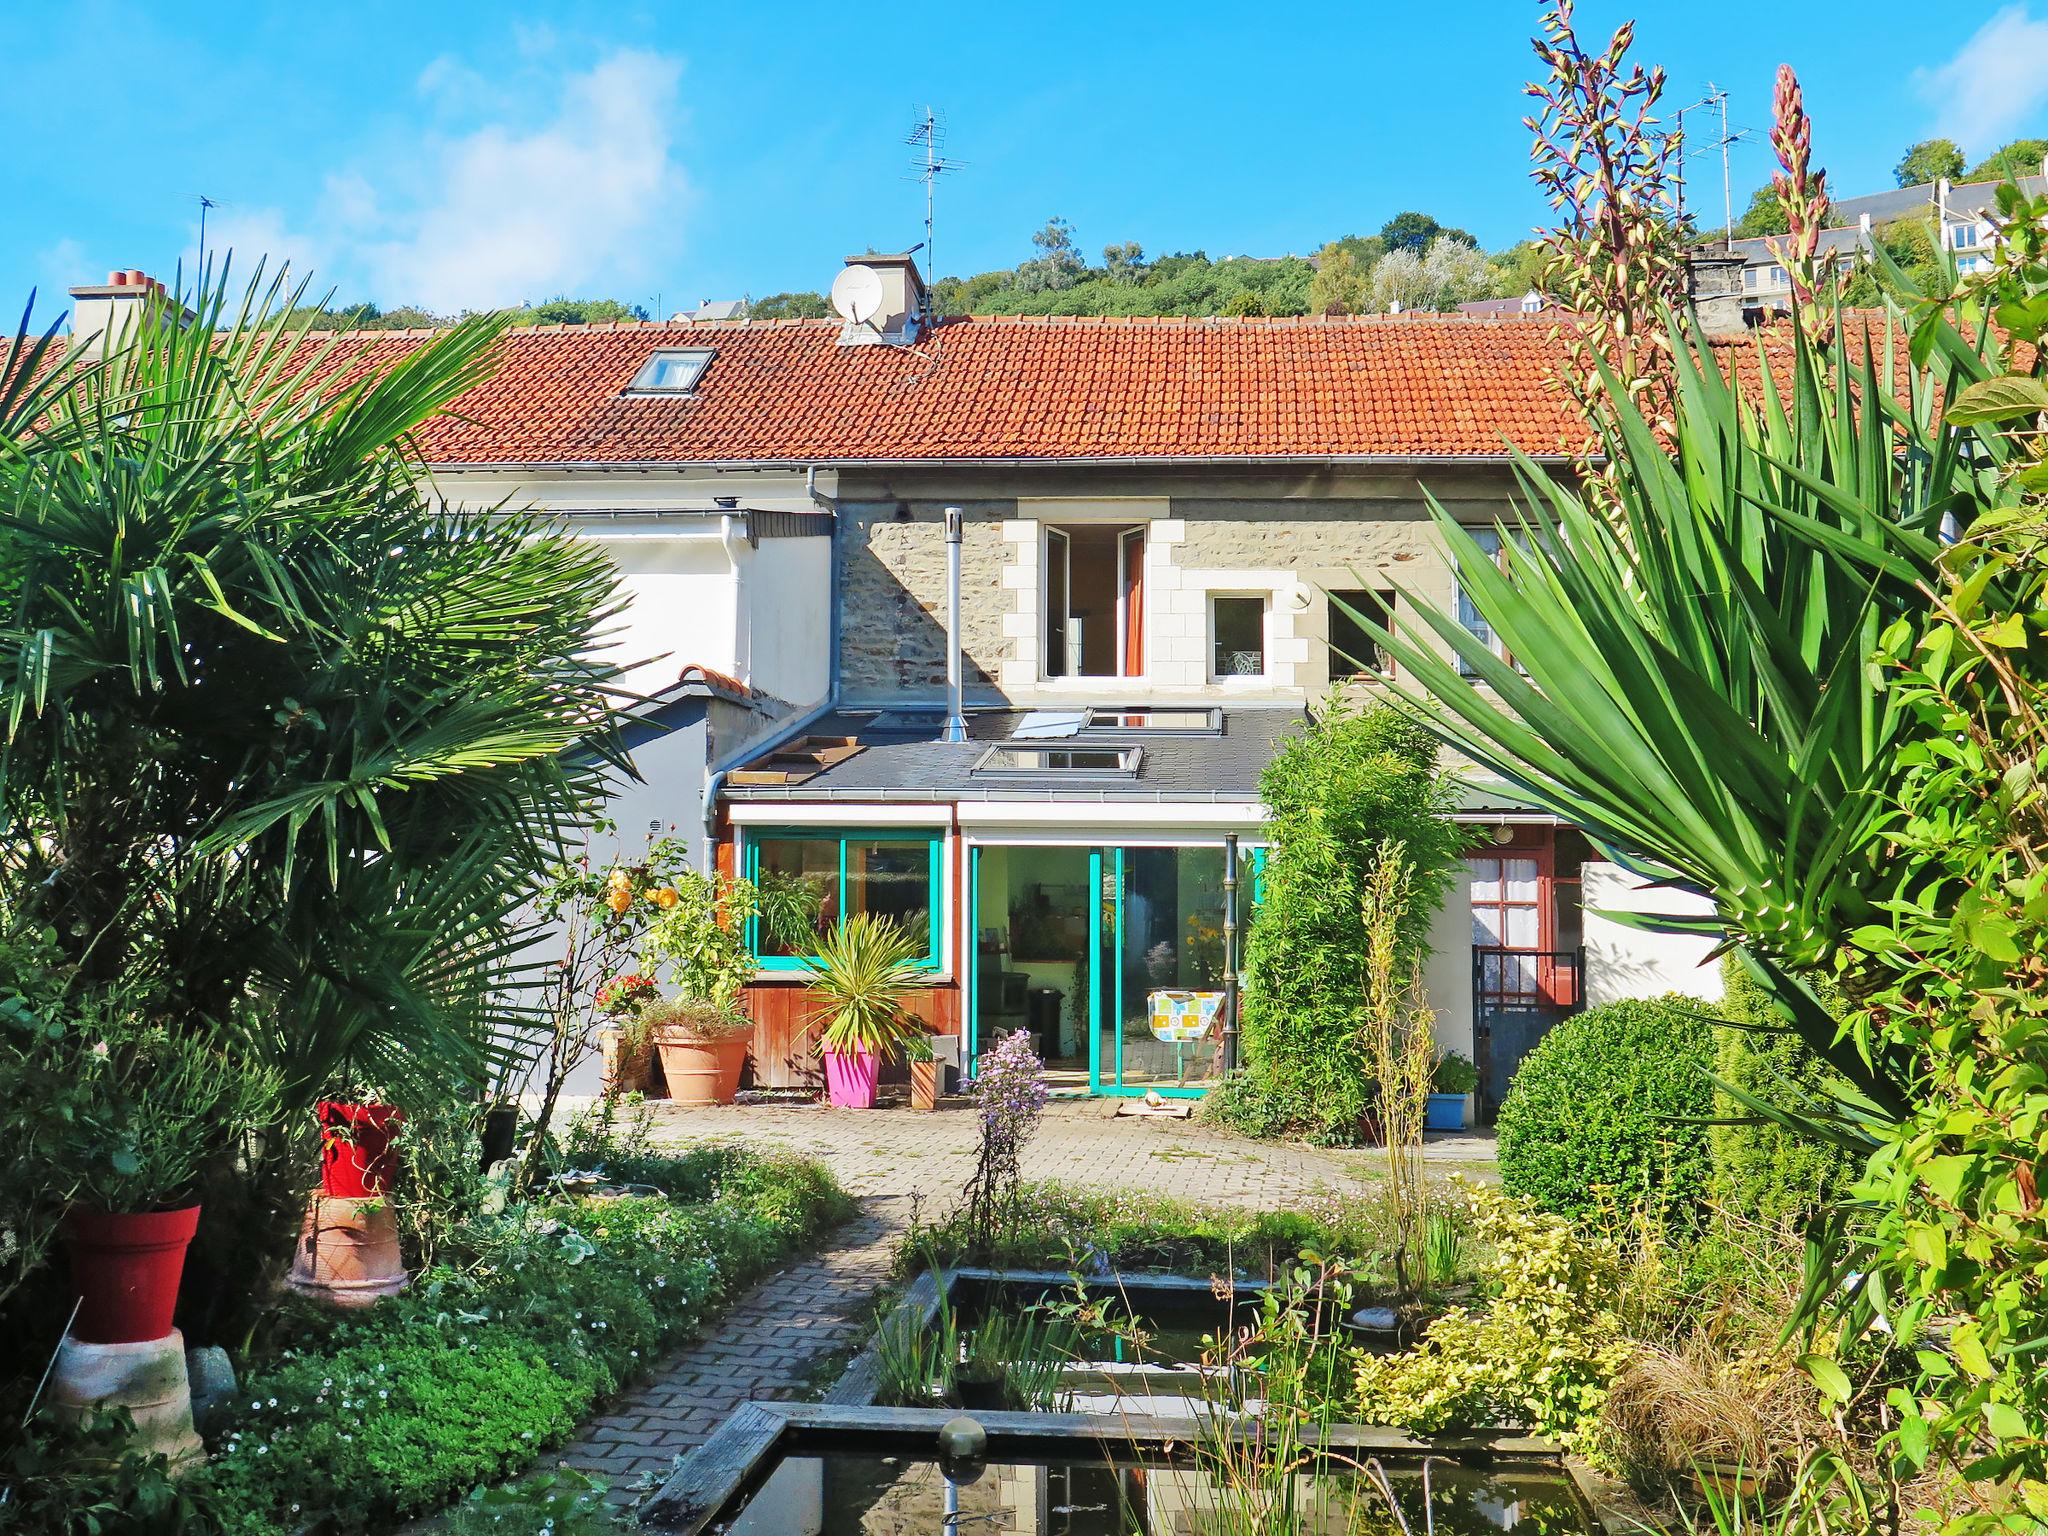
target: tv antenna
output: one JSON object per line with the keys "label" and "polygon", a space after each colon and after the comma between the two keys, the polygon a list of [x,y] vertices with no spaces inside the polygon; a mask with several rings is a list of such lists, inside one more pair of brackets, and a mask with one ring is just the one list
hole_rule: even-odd
{"label": "tv antenna", "polygon": [[1733,243],[1732,185],[1729,156],[1729,147],[1750,137],[1751,129],[1739,128],[1731,132],[1728,123],[1728,90],[1715,86],[1710,80],[1703,98],[1676,110],[1676,136],[1678,140],[1678,163],[1676,212],[1682,222],[1686,209],[1685,195],[1687,183],[1685,161],[1688,149],[1684,136],[1684,118],[1687,113],[1703,109],[1712,109],[1718,111],[1720,131],[1717,138],[1700,148],[1720,150],[1724,210],[1724,241]]}
{"label": "tv antenna", "polygon": [[912,179],[922,182],[925,190],[924,249],[927,259],[926,266],[934,283],[938,277],[935,261],[933,233],[934,225],[935,186],[940,175],[962,168],[964,163],[944,157],[943,151],[948,130],[944,117],[931,105],[922,108],[905,140],[919,155],[912,163]]}

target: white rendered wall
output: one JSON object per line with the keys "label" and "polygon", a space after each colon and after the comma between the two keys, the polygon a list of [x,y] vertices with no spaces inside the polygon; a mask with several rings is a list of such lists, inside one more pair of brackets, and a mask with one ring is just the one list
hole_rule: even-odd
{"label": "white rendered wall", "polygon": [[831,645],[831,538],[814,536],[761,540],[756,548],[742,551],[741,628],[743,654],[737,675],[757,690],[799,707],[822,700],[828,687]]}
{"label": "white rendered wall", "polygon": [[597,539],[621,573],[621,583],[631,599],[616,626],[618,634],[607,654],[627,671],[622,683],[629,688],[652,692],[675,681],[682,667],[696,663],[728,674],[744,672],[738,639],[738,587],[725,548],[718,538],[639,536]]}
{"label": "white rendered wall", "polygon": [[1713,906],[1705,898],[1664,888],[1646,887],[1639,877],[1608,862],[1587,862],[1581,870],[1587,1003],[1590,1007],[1625,998],[1652,997],[1674,992],[1713,1002],[1723,998],[1719,961],[1709,958],[1714,942],[1702,936],[1644,931],[1617,921],[1611,914],[1650,914],[1691,917],[1711,915]]}
{"label": "white rendered wall", "polygon": [[1461,866],[1427,933],[1430,952],[1424,964],[1423,979],[1426,1001],[1435,1014],[1434,1035],[1440,1050],[1455,1051],[1472,1060],[1474,1050],[1472,959],[1473,936],[1469,881]]}

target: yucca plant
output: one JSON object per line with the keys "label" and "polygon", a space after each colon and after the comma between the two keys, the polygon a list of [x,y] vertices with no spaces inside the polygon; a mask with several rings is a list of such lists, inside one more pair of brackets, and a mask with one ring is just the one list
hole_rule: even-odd
{"label": "yucca plant", "polygon": [[908,995],[926,980],[918,962],[923,948],[907,928],[886,918],[860,912],[838,922],[819,944],[818,954],[806,962],[810,970],[809,989],[818,1002],[819,1048],[822,1052],[848,1057],[866,1054],[885,1060],[901,1051],[917,1059],[929,1053],[929,1033],[904,1005]]}

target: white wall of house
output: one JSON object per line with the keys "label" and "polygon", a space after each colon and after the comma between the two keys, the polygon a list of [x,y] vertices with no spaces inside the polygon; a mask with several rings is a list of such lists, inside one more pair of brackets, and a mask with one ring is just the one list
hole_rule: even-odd
{"label": "white wall of house", "polygon": [[1705,898],[1664,888],[1646,886],[1641,878],[1610,862],[1587,862],[1581,870],[1586,971],[1585,988],[1587,1005],[1594,1006],[1625,998],[1651,997],[1675,992],[1713,1002],[1724,996],[1719,962],[1709,957],[1714,941],[1685,934],[1645,931],[1617,920],[1618,916],[1634,914],[1692,917],[1712,915],[1712,905]]}
{"label": "white wall of house", "polygon": [[[1462,877],[1454,881],[1431,924],[1428,936],[1430,953],[1424,964],[1423,981],[1425,1000],[1434,1013],[1434,1037],[1440,1052],[1455,1051],[1469,1060],[1475,1058],[1472,959],[1473,935],[1469,881]],[[1467,1118],[1469,1123],[1472,1109],[1468,1098]]]}
{"label": "white wall of house", "polygon": [[663,536],[656,531],[625,533],[599,528],[590,533],[618,568],[630,599],[607,654],[625,670],[625,687],[652,692],[674,681],[683,665],[701,665],[745,679],[740,640],[741,574],[737,566],[743,561],[719,540],[715,524],[683,536]]}
{"label": "white wall of house", "polygon": [[832,540],[828,537],[766,538],[744,553],[740,587],[741,680],[780,700],[802,707],[823,698],[829,685],[832,616],[831,587]]}

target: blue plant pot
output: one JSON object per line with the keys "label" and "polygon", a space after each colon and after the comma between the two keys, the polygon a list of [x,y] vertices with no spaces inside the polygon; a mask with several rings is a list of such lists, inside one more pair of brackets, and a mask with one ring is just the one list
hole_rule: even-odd
{"label": "blue plant pot", "polygon": [[1464,1128],[1465,1095],[1432,1093],[1428,1096],[1426,1115],[1426,1129],[1434,1131],[1458,1131]]}

